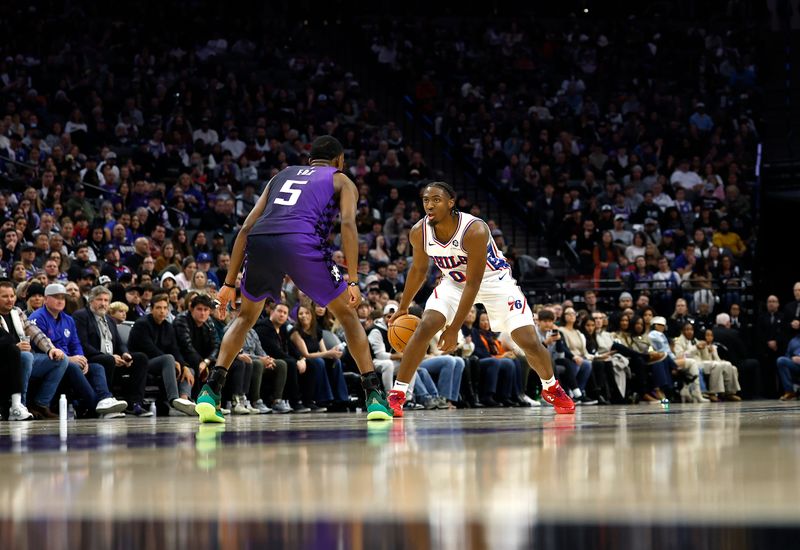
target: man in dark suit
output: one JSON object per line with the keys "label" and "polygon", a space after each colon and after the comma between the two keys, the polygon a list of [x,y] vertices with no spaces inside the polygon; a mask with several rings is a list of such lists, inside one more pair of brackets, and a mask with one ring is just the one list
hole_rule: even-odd
{"label": "man in dark suit", "polygon": [[796,282],[793,287],[794,301],[789,302],[784,308],[784,320],[786,324],[784,337],[785,338],[784,346],[790,340],[796,336],[800,335],[800,282]]}
{"label": "man in dark suit", "polygon": [[720,313],[716,318],[716,325],[712,329],[715,340],[719,346],[719,352],[721,359],[729,361],[738,368],[742,389],[742,396],[747,399],[762,397],[764,392],[761,374],[758,361],[749,357],[745,346],[738,331],[731,328],[730,316],[726,313]]}
{"label": "man in dark suit", "polygon": [[75,312],[73,316],[84,353],[90,363],[97,363],[103,366],[111,391],[116,387],[120,387],[128,404],[127,413],[139,416],[152,416],[151,412],[143,405],[147,371],[147,356],[142,353],[129,353],[117,330],[115,321],[107,314],[112,292],[103,286],[96,286],[90,292],[88,306]]}
{"label": "man in dark suit", "polygon": [[779,396],[778,380],[776,366],[778,357],[782,356],[786,344],[785,337],[784,315],[780,310],[780,305],[778,297],[770,294],[767,299],[766,311],[759,314],[757,325],[758,356],[764,372],[764,397],[775,398]]}

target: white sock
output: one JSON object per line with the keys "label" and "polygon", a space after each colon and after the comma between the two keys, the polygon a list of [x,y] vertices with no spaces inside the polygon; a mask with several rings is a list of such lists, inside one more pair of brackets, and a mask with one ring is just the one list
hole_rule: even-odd
{"label": "white sock", "polygon": [[582,395],[582,391],[578,388],[577,388],[573,390],[573,397],[577,399],[581,398],[583,394]]}
{"label": "white sock", "polygon": [[548,390],[554,386],[555,386],[556,382],[556,380],[555,376],[552,376],[552,377],[546,380],[544,379],[540,379],[542,384],[543,389]]}
{"label": "white sock", "polygon": [[21,393],[16,393],[11,395],[11,404],[12,408],[21,406],[22,402],[21,401]]}
{"label": "white sock", "polygon": [[403,393],[404,395],[408,392],[409,384],[396,380],[394,383],[392,390],[395,391],[399,391]]}

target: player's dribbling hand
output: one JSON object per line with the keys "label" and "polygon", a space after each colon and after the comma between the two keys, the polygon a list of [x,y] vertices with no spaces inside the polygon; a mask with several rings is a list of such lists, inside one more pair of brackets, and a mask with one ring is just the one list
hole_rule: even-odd
{"label": "player's dribbling hand", "polygon": [[223,314],[225,314],[228,303],[231,303],[233,309],[235,309],[235,298],[236,296],[235,289],[227,286],[222,286],[222,288],[218,291],[217,295],[217,299],[219,302],[218,310]]}
{"label": "player's dribbling hand", "polygon": [[439,350],[443,353],[448,353],[455,350],[457,348],[458,340],[458,332],[461,330],[457,327],[452,327],[452,326],[445,329],[440,337],[438,344]]}
{"label": "player's dribbling hand", "polygon": [[389,319],[387,323],[387,326],[391,326],[398,318],[408,314],[408,312],[407,308],[400,308],[395,311]]}

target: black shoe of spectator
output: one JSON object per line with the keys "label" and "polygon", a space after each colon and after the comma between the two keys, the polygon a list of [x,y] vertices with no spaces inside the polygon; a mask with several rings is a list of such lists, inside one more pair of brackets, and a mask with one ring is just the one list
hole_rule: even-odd
{"label": "black shoe of spectator", "polygon": [[501,407],[502,405],[496,401],[490,396],[483,399],[482,404],[486,407],[492,408]]}

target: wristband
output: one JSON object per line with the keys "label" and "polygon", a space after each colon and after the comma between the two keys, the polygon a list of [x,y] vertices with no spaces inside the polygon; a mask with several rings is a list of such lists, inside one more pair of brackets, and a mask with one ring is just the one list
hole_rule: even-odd
{"label": "wristband", "polygon": [[359,286],[359,283],[357,282],[352,281],[348,283],[348,286]]}
{"label": "wristband", "polygon": [[234,289],[235,289],[235,285],[231,284],[226,283],[228,282],[223,282],[222,286],[227,287]]}

